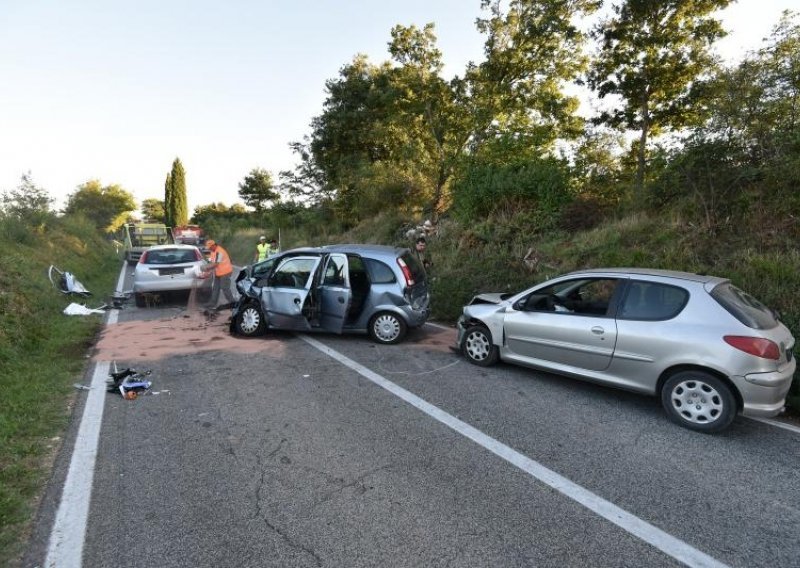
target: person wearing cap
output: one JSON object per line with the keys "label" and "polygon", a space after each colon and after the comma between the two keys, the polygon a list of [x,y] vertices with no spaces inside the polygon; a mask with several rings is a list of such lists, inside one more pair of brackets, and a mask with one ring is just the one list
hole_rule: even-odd
{"label": "person wearing cap", "polygon": [[259,262],[265,260],[270,256],[271,252],[271,245],[267,241],[266,236],[262,235],[259,239],[259,241],[256,246],[256,250],[253,262]]}
{"label": "person wearing cap", "polygon": [[227,300],[232,304],[235,300],[231,286],[231,279],[233,268],[228,252],[221,246],[213,240],[209,239],[206,244],[210,251],[210,263],[206,265],[205,270],[214,270],[214,279],[212,285],[211,297],[209,301],[209,306],[213,308],[217,305],[221,288]]}

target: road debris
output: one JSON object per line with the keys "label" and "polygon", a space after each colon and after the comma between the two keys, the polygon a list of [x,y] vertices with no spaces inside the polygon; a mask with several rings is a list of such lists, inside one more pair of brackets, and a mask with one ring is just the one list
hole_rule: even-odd
{"label": "road debris", "polygon": [[150,369],[142,372],[129,368],[120,371],[116,371],[116,362],[114,365],[115,371],[108,373],[110,377],[107,382],[108,388],[108,392],[119,392],[124,399],[131,400],[137,398],[139,394],[145,393],[151,389],[152,385],[152,381],[144,379],[152,373]]}
{"label": "road debris", "polygon": [[72,273],[60,270],[56,266],[51,265],[48,270],[48,277],[52,284],[60,291],[65,294],[73,294],[86,297],[93,295],[83,285],[83,284],[76,279]]}
{"label": "road debris", "polygon": [[73,302],[66,307],[63,312],[66,315],[78,315],[83,316],[95,314],[104,314],[108,307],[105,303],[97,308],[90,308],[83,304],[78,304]]}

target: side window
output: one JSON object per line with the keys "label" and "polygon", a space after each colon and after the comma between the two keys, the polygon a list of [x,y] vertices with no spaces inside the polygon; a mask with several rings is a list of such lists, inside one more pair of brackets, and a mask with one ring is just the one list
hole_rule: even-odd
{"label": "side window", "polygon": [[390,267],[380,261],[372,259],[364,259],[365,264],[370,277],[370,281],[374,284],[387,284],[396,282],[396,278],[394,273]]}
{"label": "side window", "polygon": [[279,287],[305,288],[307,283],[316,263],[316,259],[310,258],[291,258],[278,267],[269,280],[270,286]]}
{"label": "side window", "polygon": [[688,302],[689,294],[685,289],[675,286],[652,282],[632,281],[629,286],[618,315],[618,319],[653,321],[670,319],[678,315]]}
{"label": "side window", "polygon": [[619,286],[619,280],[608,278],[595,278],[574,280],[559,283],[536,292],[527,298],[523,308],[527,311],[540,311],[593,316],[606,316],[615,293]]}
{"label": "side window", "polygon": [[346,258],[342,255],[331,255],[329,259],[326,267],[323,281],[323,285],[336,286],[342,287],[346,285]]}

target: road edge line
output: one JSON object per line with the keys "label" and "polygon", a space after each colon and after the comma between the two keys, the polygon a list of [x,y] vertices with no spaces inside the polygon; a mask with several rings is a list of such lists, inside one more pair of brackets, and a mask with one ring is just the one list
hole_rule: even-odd
{"label": "road edge line", "polygon": [[[108,362],[96,362],[88,395],[79,427],[61,497],[51,531],[44,566],[56,568],[81,568],[82,558],[90,505],[94,471],[106,393],[106,380],[109,374],[110,366]],[[117,324],[119,310],[110,310],[107,315],[105,326]],[[123,263],[116,291],[120,291],[124,281],[126,262]]]}

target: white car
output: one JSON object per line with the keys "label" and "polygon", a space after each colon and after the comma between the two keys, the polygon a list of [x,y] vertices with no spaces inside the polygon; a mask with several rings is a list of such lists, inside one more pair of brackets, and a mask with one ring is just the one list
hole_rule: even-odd
{"label": "white car", "polygon": [[135,299],[137,307],[144,307],[148,305],[146,294],[157,294],[171,292],[189,292],[196,289],[201,297],[208,297],[211,289],[211,272],[203,270],[208,263],[198,247],[191,245],[175,244],[151,246],[143,253],[135,267],[133,289]]}

